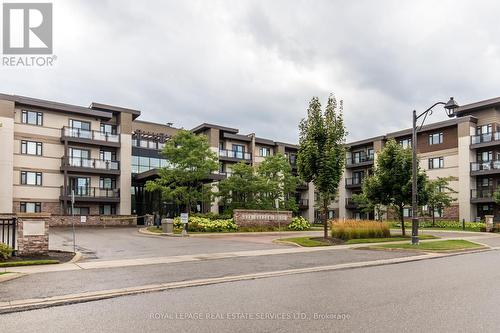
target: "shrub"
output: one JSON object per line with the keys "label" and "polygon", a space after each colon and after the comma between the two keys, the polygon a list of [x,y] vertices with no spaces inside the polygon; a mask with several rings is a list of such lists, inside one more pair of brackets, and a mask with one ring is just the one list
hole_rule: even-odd
{"label": "shrub", "polygon": [[[424,220],[419,220],[419,228],[431,228],[454,229],[462,229],[463,225],[461,221],[443,220],[437,220],[433,226],[432,221]],[[465,222],[465,230],[470,231],[481,231],[485,229],[485,223],[481,222]],[[390,222],[390,228],[397,228],[401,227],[401,222]],[[406,220],[405,225],[406,227],[411,228],[411,222]]]}
{"label": "shrub", "polygon": [[311,226],[307,219],[301,216],[297,217],[295,217],[293,218],[291,223],[289,224],[287,228],[290,230],[301,231],[310,229]]}
{"label": "shrub", "polygon": [[13,250],[12,248],[7,245],[3,243],[0,243],[0,258],[4,259],[5,260],[9,259],[11,257]]}
{"label": "shrub", "polygon": [[344,240],[364,238],[383,238],[390,237],[390,232],[388,224],[384,222],[374,221],[369,220],[365,221],[349,220],[343,221],[333,221],[331,224],[332,233],[332,237]]}
{"label": "shrub", "polygon": [[[197,232],[213,232],[234,231],[238,229],[238,227],[232,219],[218,219],[212,220],[208,218],[193,216],[189,216],[188,231]],[[182,224],[179,216],[174,219],[174,228],[182,228]]]}

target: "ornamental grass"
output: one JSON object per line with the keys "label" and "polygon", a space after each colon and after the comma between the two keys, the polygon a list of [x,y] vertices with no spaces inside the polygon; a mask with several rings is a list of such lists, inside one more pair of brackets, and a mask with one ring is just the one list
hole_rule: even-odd
{"label": "ornamental grass", "polygon": [[369,238],[385,238],[390,237],[390,232],[388,223],[370,220],[347,220],[343,221],[339,220],[337,221],[333,220],[331,224],[332,237],[344,240],[356,239]]}

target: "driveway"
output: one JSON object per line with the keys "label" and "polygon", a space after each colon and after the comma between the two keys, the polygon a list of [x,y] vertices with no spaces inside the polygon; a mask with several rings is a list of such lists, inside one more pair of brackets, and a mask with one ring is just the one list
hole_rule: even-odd
{"label": "driveway", "polygon": [[[137,258],[159,257],[205,253],[213,253],[267,249],[280,248],[287,245],[273,244],[270,240],[280,236],[267,236],[267,242],[254,237],[163,237],[140,234],[135,226],[134,228],[76,228],[76,247],[78,251],[83,253],[83,260],[107,260]],[[71,228],[50,228],[50,249],[72,251],[73,247]]]}

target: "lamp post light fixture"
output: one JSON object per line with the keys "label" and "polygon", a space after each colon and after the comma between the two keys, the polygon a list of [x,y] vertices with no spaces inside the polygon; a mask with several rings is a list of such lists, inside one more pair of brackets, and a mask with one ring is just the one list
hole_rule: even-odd
{"label": "lamp post light fixture", "polygon": [[[413,112],[412,143],[412,245],[416,245],[419,243],[418,234],[419,221],[418,214],[418,208],[417,193],[418,189],[417,178],[417,133],[423,126],[427,116],[432,114],[432,109],[438,105],[443,105],[448,117],[452,118],[456,116],[456,110],[459,106],[452,96],[447,103],[442,102],[438,102],[434,104],[422,113],[418,115],[415,109]],[[422,123],[417,127],[417,122],[422,116],[423,118]]]}

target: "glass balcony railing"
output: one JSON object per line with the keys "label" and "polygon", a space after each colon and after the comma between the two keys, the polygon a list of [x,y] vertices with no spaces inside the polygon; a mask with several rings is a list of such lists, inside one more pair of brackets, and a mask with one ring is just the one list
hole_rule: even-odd
{"label": "glass balcony railing", "polygon": [[225,157],[238,159],[245,160],[250,160],[253,158],[252,157],[251,153],[244,152],[240,151],[236,151],[230,150],[220,149],[219,152],[219,156],[221,157]]}
{"label": "glass balcony railing", "polygon": [[76,198],[119,198],[119,189],[110,189],[94,187],[79,187],[73,188],[69,187],[66,189],[66,193],[64,193],[64,187],[61,186],[61,196],[71,196],[73,191]]}
{"label": "glass balcony railing", "polygon": [[346,159],[346,164],[349,165],[353,165],[371,161],[375,160],[374,159],[374,155],[359,155],[355,156],[349,157]]}
{"label": "glass balcony railing", "polygon": [[500,140],[500,132],[492,132],[490,133],[486,133],[478,135],[472,135],[471,138],[471,144],[476,144],[489,142],[498,141]]}
{"label": "glass balcony railing", "polygon": [[475,171],[492,170],[500,170],[500,160],[490,160],[492,161],[472,162],[471,163],[471,171]]}
{"label": "glass balcony railing", "polygon": [[120,143],[120,134],[114,134],[106,132],[97,131],[91,130],[86,130],[78,128],[66,127],[62,127],[62,137],[71,138],[83,139],[99,141],[116,143]]}
{"label": "glass balcony railing", "polygon": [[481,189],[472,189],[471,192],[471,199],[488,199],[493,198],[494,190],[493,188],[485,188]]}
{"label": "glass balcony railing", "polygon": [[81,168],[88,168],[104,170],[119,170],[120,166],[119,161],[105,160],[93,159],[89,159],[77,157],[66,157],[68,156],[62,158],[62,165],[65,166]]}

